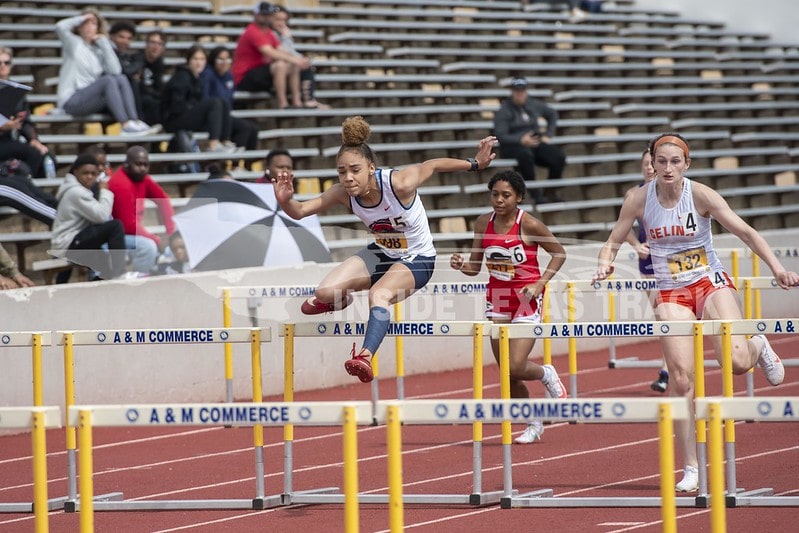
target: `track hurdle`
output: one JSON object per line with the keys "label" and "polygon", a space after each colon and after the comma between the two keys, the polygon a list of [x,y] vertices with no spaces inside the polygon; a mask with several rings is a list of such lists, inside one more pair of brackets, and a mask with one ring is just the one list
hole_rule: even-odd
{"label": "track hurdle", "polygon": [[49,520],[48,515],[49,505],[47,485],[46,440],[46,428],[61,428],[60,411],[59,407],[49,407],[36,406],[32,407],[0,407],[0,429],[11,429],[30,428],[32,432],[32,442],[33,502],[19,503],[0,503],[0,508],[3,512],[20,513],[34,512],[35,533],[47,533],[49,529]]}
{"label": "track hurdle", "polygon": [[[799,422],[799,397],[721,398],[713,397],[697,399],[696,406],[696,416],[707,420],[710,426],[711,434],[716,433],[718,438],[711,439],[710,450],[711,486],[711,496],[714,502],[726,502],[726,505],[712,506],[713,531],[724,531],[724,507],[755,506],[776,506],[799,507],[799,496],[775,496],[771,488],[771,494],[754,497],[750,497],[740,494],[730,496],[730,490],[736,490],[734,484],[728,487],[725,499],[724,482],[724,457],[722,441],[722,424],[727,420],[754,420],[764,422]],[[735,459],[727,456],[727,464]]]}
{"label": "track hurdle", "polygon": [[[345,526],[348,533],[358,531],[357,470],[357,445],[356,424],[361,423],[371,423],[372,405],[368,402],[348,402],[343,405],[338,402],[272,403],[253,402],[232,404],[224,403],[196,404],[141,404],[86,406],[70,406],[67,417],[68,424],[80,430],[80,533],[90,533],[94,531],[94,510],[131,510],[176,509],[172,507],[152,506],[161,502],[130,501],[126,502],[96,502],[93,493],[93,462],[92,435],[94,427],[189,426],[219,426],[224,425],[262,427],[266,425],[275,426],[289,424],[321,426],[343,426],[344,482],[346,489],[345,514]],[[228,502],[221,500],[196,500],[188,509],[229,509]],[[221,502],[225,502],[223,507],[216,506]],[[260,509],[252,506],[242,508]]]}
{"label": "track hurdle", "polygon": [[[391,322],[388,335],[419,336],[472,337],[473,341],[475,398],[480,399],[482,395],[483,338],[490,328],[490,323],[478,322]],[[364,336],[365,322],[310,322],[309,323],[285,324],[283,332],[284,340],[284,402],[293,402],[294,339],[306,337],[347,338],[354,336]],[[471,494],[426,494],[404,495],[402,500],[407,503],[485,505],[498,502],[503,495],[499,492],[482,492],[482,425],[476,420],[473,426],[473,490]],[[341,503],[343,495],[325,489],[324,493],[295,492],[292,479],[293,461],[292,449],[293,439],[293,427],[288,423],[284,428],[285,456],[284,494],[286,503]],[[389,503],[388,495],[362,495],[358,497],[361,503]],[[382,402],[373,402],[375,424],[379,421],[378,407]]]}
{"label": "track hurdle", "polygon": [[[512,463],[503,462],[503,497],[500,503],[502,508],[521,507],[659,507],[663,509],[664,531],[676,531],[676,506],[693,506],[693,498],[684,497],[676,498],[674,492],[674,455],[672,435],[673,420],[686,419],[689,415],[688,402],[683,398],[646,398],[640,399],[617,398],[571,400],[550,399],[452,400],[408,400],[401,402],[379,402],[379,418],[388,420],[389,432],[389,472],[401,470],[399,424],[459,424],[472,422],[509,424],[513,422],[524,423],[533,418],[551,421],[578,421],[592,423],[657,422],[660,450],[660,466],[661,470],[660,497],[622,498],[552,498],[552,489],[546,489],[514,497],[511,477],[508,472]],[[390,484],[394,500],[401,501],[401,483],[396,487]],[[395,526],[395,518],[392,514],[391,521]]]}
{"label": "track hurdle", "polygon": [[[500,340],[500,369],[503,401],[509,397],[509,341],[513,338],[565,338],[571,340],[582,337],[593,338],[603,338],[632,333],[640,337],[690,336],[694,337],[694,350],[702,354],[702,328],[693,322],[687,321],[669,322],[616,322],[525,324],[493,325],[491,335]],[[532,493],[516,496],[505,496],[501,502],[502,507],[659,507],[663,503],[661,498],[645,498],[556,497],[551,489],[543,489]],[[506,488],[512,486],[510,421],[503,421],[503,470]],[[687,507],[702,506],[703,499],[692,497],[680,497],[676,499],[676,506]],[[669,490],[674,492],[673,455],[669,474],[661,471],[661,484],[664,476],[670,476]],[[700,496],[704,496],[701,487],[706,485],[706,472],[699,468],[700,486]],[[573,408],[578,409],[584,402],[573,397]],[[553,419],[538,416],[543,411],[537,411],[531,418]],[[686,419],[687,415],[671,413],[679,419]],[[642,401],[638,400],[621,399],[617,402],[623,406],[625,401]],[[652,413],[652,418],[643,421],[657,421],[658,417]],[[675,398],[681,402],[687,406],[687,399]],[[580,418],[566,417],[570,421],[580,421]],[[699,461],[703,460],[701,451]]]}
{"label": "track hurdle", "polygon": [[[75,404],[74,365],[74,346],[89,345],[110,347],[144,345],[207,344],[230,343],[249,343],[251,347],[252,385],[253,402],[262,401],[261,342],[271,342],[271,330],[267,328],[184,328],[179,329],[92,330],[58,331],[59,344],[64,347],[65,402],[68,411]],[[254,498],[245,500],[236,499],[208,501],[185,500],[151,501],[124,501],[122,492],[96,497],[94,504],[97,509],[109,510],[132,509],[151,509],[155,510],[170,509],[260,509],[280,505],[280,496],[266,497],[264,483],[263,440],[263,425],[254,425],[253,436],[255,457],[256,485]],[[77,507],[76,436],[75,424],[69,419],[66,424],[68,469],[68,495],[64,507],[66,512],[75,512]]]}
{"label": "track hurdle", "polygon": [[[799,328],[799,318],[747,320],[729,321],[715,321],[712,325],[714,333],[722,336],[722,360],[723,394],[725,398],[732,399],[733,395],[732,352],[732,335],[778,334],[791,333],[795,334]],[[726,464],[727,506],[731,507],[742,506],[772,505],[772,501],[781,502],[785,500],[774,500],[773,490],[769,488],[756,489],[746,491],[737,487],[735,456],[735,419],[731,417],[724,417],[724,433]],[[751,400],[769,401],[768,396]],[[745,420],[754,420],[760,417],[752,417]]]}
{"label": "track hurdle", "polygon": [[[31,347],[32,389],[32,406],[37,407],[43,407],[43,371],[42,346],[52,346],[52,336],[50,331],[18,331],[16,332],[0,332],[0,347]],[[0,502],[0,513],[7,512],[17,513],[22,512],[31,512],[33,508],[33,503],[6,503]],[[58,498],[49,501],[47,505],[50,510],[60,508],[66,498]]]}

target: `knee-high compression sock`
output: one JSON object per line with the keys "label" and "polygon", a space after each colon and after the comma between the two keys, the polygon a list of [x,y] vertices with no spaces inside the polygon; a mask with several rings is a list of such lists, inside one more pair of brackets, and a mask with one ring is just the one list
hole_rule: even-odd
{"label": "knee-high compression sock", "polygon": [[377,349],[386,335],[389,327],[390,319],[390,315],[389,310],[383,307],[376,306],[371,308],[368,322],[366,328],[365,337],[363,347],[373,354],[377,351]]}

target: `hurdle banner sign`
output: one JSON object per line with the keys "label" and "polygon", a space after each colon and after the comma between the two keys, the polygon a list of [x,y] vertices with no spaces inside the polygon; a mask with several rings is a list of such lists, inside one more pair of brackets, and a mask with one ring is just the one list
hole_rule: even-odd
{"label": "hurdle banner sign", "polygon": [[[182,426],[186,425],[199,426],[252,426],[256,425],[273,426],[282,426],[287,424],[304,425],[339,425],[343,423],[343,407],[342,403],[326,402],[277,402],[273,403],[255,403],[163,404],[148,404],[76,406],[70,406],[68,417],[77,425],[80,410],[89,410],[92,414],[92,424],[103,426]],[[372,402],[350,402],[356,410],[357,419],[365,424],[372,422]]]}
{"label": "hurdle banner sign", "polygon": [[[147,344],[211,344],[231,342],[250,342],[253,329],[259,328],[171,328],[169,329],[142,329],[120,330],[83,330],[58,332],[63,335],[71,334],[73,338],[73,343],[77,345],[124,345]],[[262,337],[262,341],[269,341],[269,334],[267,333]],[[64,342],[62,337],[60,343]],[[266,331],[262,329],[262,334]]]}
{"label": "hurdle banner sign", "polygon": [[799,397],[771,397],[721,398],[709,397],[697,399],[696,406],[697,418],[707,418],[710,404],[716,402],[720,403],[720,417],[726,419],[768,421],[794,421],[799,420]]}
{"label": "hurdle banner sign", "polygon": [[[397,403],[401,413],[400,417],[404,422],[453,423],[476,422],[497,423],[505,421],[518,422],[528,422],[533,419],[553,421],[612,422],[641,422],[657,420],[659,406],[664,402],[672,405],[674,419],[686,419],[688,415],[688,400],[684,398],[645,398],[641,399],[621,398],[604,398],[606,399],[566,400],[560,399],[524,400],[414,400]],[[387,404],[392,402],[379,402]]]}
{"label": "hurdle banner sign", "polygon": [[[309,285],[296,285],[294,286],[261,286],[239,287],[224,287],[220,289],[228,291],[231,298],[305,298],[315,295],[317,287]],[[416,294],[456,294],[460,295],[479,294],[485,294],[487,290],[487,282],[463,283],[431,283],[420,289]]]}
{"label": "hurdle banner sign", "polygon": [[[390,322],[388,327],[387,336],[423,336],[448,335],[453,331],[449,324],[438,322]],[[320,336],[361,336],[365,335],[366,323],[362,322],[323,322],[316,325],[316,333]]]}

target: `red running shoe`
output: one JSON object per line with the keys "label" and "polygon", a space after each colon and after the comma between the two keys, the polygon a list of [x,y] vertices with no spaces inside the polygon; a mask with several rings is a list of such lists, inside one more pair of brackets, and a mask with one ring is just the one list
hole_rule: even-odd
{"label": "red running shoe", "polygon": [[358,377],[361,382],[366,383],[372,382],[374,378],[372,369],[368,355],[364,355],[363,349],[360,354],[355,355],[355,344],[353,344],[352,353],[351,351],[352,358],[344,363],[345,369],[349,375]]}
{"label": "red running shoe", "polygon": [[351,294],[347,294],[347,298],[345,302],[340,303],[337,305],[333,303],[325,303],[320,301],[314,296],[311,297],[304,301],[301,306],[301,313],[308,315],[314,315],[332,312],[343,309],[349,305],[350,305],[353,300],[353,296]]}

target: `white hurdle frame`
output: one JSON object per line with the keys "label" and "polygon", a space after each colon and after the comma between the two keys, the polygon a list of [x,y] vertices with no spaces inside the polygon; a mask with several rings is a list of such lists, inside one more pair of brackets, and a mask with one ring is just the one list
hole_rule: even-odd
{"label": "white hurdle frame", "polygon": [[[43,346],[52,346],[52,336],[50,331],[15,331],[11,332],[0,332],[0,348],[31,347],[32,393],[32,407],[43,407],[43,365],[42,350]],[[23,503],[10,503],[0,502],[0,513],[33,512],[33,502]],[[60,497],[48,501],[48,509],[53,510],[61,507],[67,497]]]}
{"label": "white hurdle frame", "polygon": [[247,500],[252,505],[239,507],[229,507],[231,500],[200,500],[178,501],[183,507],[170,506],[174,501],[159,500],[154,501],[97,502],[93,496],[93,466],[92,431],[94,427],[164,426],[243,426],[256,428],[265,424],[276,426],[289,424],[320,426],[342,426],[344,446],[344,479],[346,488],[345,515],[346,532],[358,532],[357,487],[357,438],[355,427],[358,423],[371,423],[372,405],[368,402],[313,402],[291,403],[254,402],[250,403],[164,404],[81,405],[69,406],[66,423],[80,429],[80,463],[81,467],[79,508],[81,533],[94,533],[94,510],[221,509],[260,509]]}
{"label": "white hurdle frame", "polygon": [[[247,343],[251,344],[253,399],[262,401],[261,343],[271,342],[271,328],[262,328],[185,328],[106,330],[73,330],[57,332],[59,338],[58,345],[64,347],[65,403],[68,411],[75,403],[74,368],[73,346],[104,346],[108,347],[153,345],[168,346],[198,344]],[[261,509],[281,505],[280,495],[265,496],[264,453],[262,426],[255,425],[253,431],[256,480],[255,495],[253,499],[204,500],[183,500],[125,501],[122,492],[95,497],[94,507],[99,510],[144,509],[160,510],[223,509]],[[76,452],[76,432],[73,418],[68,418],[66,425],[67,441],[67,463],[68,495],[64,507],[66,512],[78,511]],[[172,340],[158,341],[158,335],[178,335],[188,334],[197,340]],[[156,334],[155,339],[151,338],[150,334]],[[114,339],[122,339],[119,343]]]}
{"label": "white hurdle frame", "polygon": [[[284,368],[286,381],[285,386],[286,391],[293,391],[293,355],[295,338],[325,337],[330,338],[350,338],[354,336],[362,336],[366,326],[364,322],[342,322],[310,322],[284,325],[284,330],[280,335],[285,337],[284,346],[286,357]],[[504,496],[500,491],[482,492],[482,426],[476,420],[473,429],[473,490],[471,494],[425,494],[403,495],[403,501],[407,503],[488,505],[499,501]],[[459,321],[444,322],[438,321],[405,321],[392,322],[387,336],[426,337],[434,336],[457,337],[472,337],[474,344],[482,347],[482,337],[490,332],[491,322]],[[285,427],[284,452],[285,461],[284,494],[286,503],[339,503],[343,501],[343,495],[336,492],[337,488],[327,488],[311,493],[307,491],[296,492],[293,487],[292,473],[293,469],[293,429],[288,423]],[[359,501],[363,503],[389,503],[389,495],[370,495],[360,494]],[[375,425],[380,422],[379,406],[382,402],[372,401]],[[431,333],[399,333],[391,327],[398,328],[423,330]],[[283,398],[287,401],[293,401],[293,396]],[[479,356],[482,364],[482,348]],[[475,393],[483,394],[481,389]]]}
{"label": "white hurdle frame", "polygon": [[12,513],[34,513],[34,525],[36,533],[47,533],[49,529],[49,517],[50,503],[47,488],[46,428],[61,428],[61,421],[60,408],[54,407],[32,406],[34,407],[0,407],[0,429],[17,429],[24,428],[31,429],[32,452],[33,502],[7,503],[0,503],[0,511]]}

